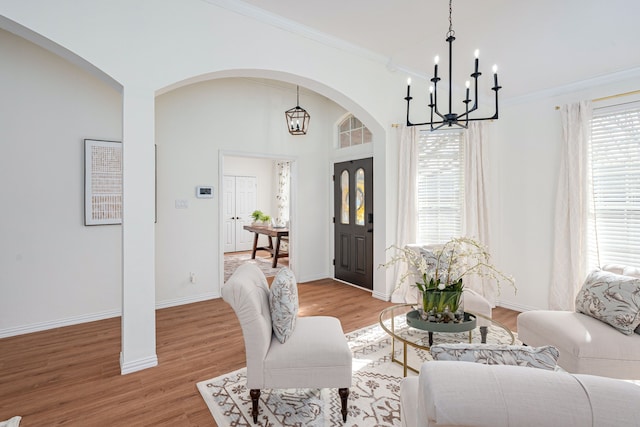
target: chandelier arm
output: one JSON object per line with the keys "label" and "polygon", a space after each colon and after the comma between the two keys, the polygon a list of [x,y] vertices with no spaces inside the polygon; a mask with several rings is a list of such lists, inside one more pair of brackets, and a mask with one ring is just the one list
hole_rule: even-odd
{"label": "chandelier arm", "polygon": [[445,116],[440,113],[438,108],[437,95],[437,84],[440,79],[436,77],[430,80],[434,83],[433,100],[433,102],[429,105],[431,109],[431,119],[433,122],[433,114],[435,111],[435,113],[440,119],[445,120]]}
{"label": "chandelier arm", "polygon": [[501,87],[498,86],[494,88],[495,94],[495,112],[493,117],[491,118],[494,119],[498,119],[498,111],[499,113],[498,102],[499,98],[498,96],[498,92]]}
{"label": "chandelier arm", "polygon": [[410,121],[410,103],[412,99],[412,97],[408,95],[404,98],[407,102],[407,106],[406,123],[407,126],[414,126]]}

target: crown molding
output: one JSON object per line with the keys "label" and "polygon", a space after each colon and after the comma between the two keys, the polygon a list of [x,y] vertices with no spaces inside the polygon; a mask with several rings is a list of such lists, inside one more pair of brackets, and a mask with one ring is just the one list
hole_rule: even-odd
{"label": "crown molding", "polygon": [[238,0],[200,0],[204,2],[236,13],[256,20],[328,46],[334,48],[386,65],[390,64],[390,58],[346,41],[342,39],[330,35],[281,16],[264,10],[257,7]]}
{"label": "crown molding", "polygon": [[623,82],[635,79],[640,79],[640,67],[637,67],[594,77],[564,85],[554,87],[544,90],[506,99],[502,104],[506,106],[532,102],[561,96],[584,91],[601,86]]}

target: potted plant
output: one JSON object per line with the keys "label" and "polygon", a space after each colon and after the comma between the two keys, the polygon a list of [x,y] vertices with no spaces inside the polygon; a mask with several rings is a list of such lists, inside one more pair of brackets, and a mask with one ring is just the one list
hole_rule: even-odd
{"label": "potted plant", "polygon": [[253,219],[254,220],[253,225],[268,225],[271,219],[272,218],[268,215],[264,214],[262,211],[258,210],[254,210],[250,215]]}
{"label": "potted plant", "polygon": [[422,314],[425,320],[436,321],[461,321],[464,315],[462,305],[462,293],[464,286],[464,279],[474,275],[490,279],[496,284],[499,294],[502,282],[507,282],[516,289],[514,279],[498,270],[490,261],[490,255],[487,248],[473,239],[466,237],[457,237],[432,250],[423,249],[417,250],[392,246],[388,250],[394,251],[391,260],[382,266],[388,267],[400,262],[406,264],[407,270],[400,279],[400,284],[410,276],[417,275],[420,279],[414,283],[422,295]]}

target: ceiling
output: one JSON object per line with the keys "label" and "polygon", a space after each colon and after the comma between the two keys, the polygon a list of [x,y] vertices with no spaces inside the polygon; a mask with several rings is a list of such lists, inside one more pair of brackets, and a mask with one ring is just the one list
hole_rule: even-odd
{"label": "ceiling", "polygon": [[[616,73],[640,70],[640,51],[636,46],[640,37],[640,0],[453,0],[453,27],[456,38],[453,51],[454,81],[462,86],[473,69],[473,50],[480,49],[480,71],[485,74],[478,85],[491,86],[491,65],[498,64],[502,97],[511,98],[564,87],[575,83]],[[448,61],[446,37],[448,29],[448,0],[442,0],[232,0],[222,3],[242,5],[261,14],[262,19],[273,19],[295,31],[310,29],[363,48],[376,54],[393,70],[413,76],[415,82],[432,75],[434,55],[440,55],[442,68]]]}

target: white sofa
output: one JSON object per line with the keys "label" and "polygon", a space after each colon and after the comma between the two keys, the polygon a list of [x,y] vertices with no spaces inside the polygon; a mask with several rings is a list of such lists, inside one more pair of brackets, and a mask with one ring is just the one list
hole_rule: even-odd
{"label": "white sofa", "polygon": [[423,363],[418,377],[408,377],[403,380],[400,392],[402,426],[407,427],[464,426],[492,427],[511,426],[516,427],[537,426],[614,427],[636,425],[640,422],[640,386],[616,379],[519,366],[491,365],[459,361],[432,361]]}
{"label": "white sofa", "polygon": [[[532,346],[552,345],[559,349],[560,355],[557,364],[567,371],[575,373],[599,375],[623,379],[640,379],[640,334],[625,335],[606,323],[588,315],[572,311],[534,310],[519,314],[517,320],[518,337],[524,344]],[[603,266],[602,270],[625,276],[638,278],[638,269],[614,265]]]}

